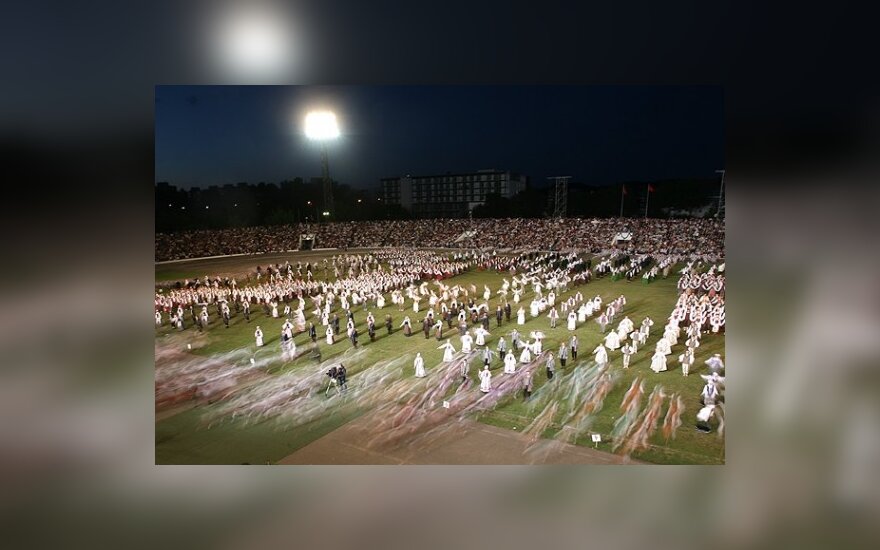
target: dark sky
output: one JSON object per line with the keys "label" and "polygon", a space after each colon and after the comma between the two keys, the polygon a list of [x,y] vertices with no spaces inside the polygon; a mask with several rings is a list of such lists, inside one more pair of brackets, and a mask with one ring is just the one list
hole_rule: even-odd
{"label": "dark sky", "polygon": [[269,182],[320,175],[320,148],[303,136],[303,119],[308,110],[328,108],[336,113],[343,136],[328,145],[331,176],[342,183],[362,188],[379,186],[379,178],[407,174],[437,174],[495,168],[527,174],[535,184],[543,184],[547,176],[572,175],[574,181],[595,184],[671,178],[714,177],[714,171],[723,167],[723,97],[721,87],[471,86],[157,86],[155,109],[156,180],[187,187],[240,182]]}

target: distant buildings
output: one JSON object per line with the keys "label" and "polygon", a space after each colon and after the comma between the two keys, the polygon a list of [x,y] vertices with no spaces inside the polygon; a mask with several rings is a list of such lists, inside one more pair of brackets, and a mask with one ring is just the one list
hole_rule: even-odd
{"label": "distant buildings", "polygon": [[498,170],[480,170],[474,173],[468,173],[424,176],[408,176],[381,179],[383,200],[389,205],[398,205],[408,210],[413,217],[421,218],[448,217],[465,217],[474,207],[484,204],[489,193],[496,193],[503,197],[509,198],[526,189],[526,176]]}

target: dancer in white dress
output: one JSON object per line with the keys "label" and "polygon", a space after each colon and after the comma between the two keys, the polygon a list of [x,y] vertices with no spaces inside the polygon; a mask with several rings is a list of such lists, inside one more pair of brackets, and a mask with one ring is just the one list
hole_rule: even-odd
{"label": "dancer in white dress", "polygon": [[468,353],[472,351],[473,337],[466,330],[465,334],[460,337],[461,341],[462,347],[461,351],[464,353]]}
{"label": "dancer in white dress", "polygon": [[255,331],[256,345],[258,347],[262,347],[263,345],[263,333],[260,327],[258,325]]}
{"label": "dancer in white dress", "polygon": [[623,320],[621,320],[618,326],[617,332],[619,339],[621,342],[625,341],[629,334],[633,329],[633,324],[631,320],[626,316]]}
{"label": "dancer in white dress", "polygon": [[424,360],[419,352],[414,361],[415,377],[421,378],[426,376],[424,365]]}
{"label": "dancer in white dress", "polygon": [[652,357],[650,369],[656,373],[667,371],[666,356],[662,351],[658,349]]}
{"label": "dancer in white dress", "polygon": [[618,349],[620,346],[620,339],[617,332],[611,331],[606,336],[604,340],[605,342],[605,346],[612,351]]}
{"label": "dancer in white dress", "polygon": [[530,343],[524,343],[522,351],[520,357],[520,362],[524,364],[532,362],[532,357],[531,353],[532,349]]}
{"label": "dancer in white dress", "polygon": [[516,359],[512,351],[508,351],[504,358],[504,374],[513,374],[517,371],[515,369],[516,363]]}
{"label": "dancer in white dress", "polygon": [[608,364],[608,357],[607,350],[604,345],[600,344],[594,349],[593,354],[596,356],[595,359],[598,364],[603,366]]}
{"label": "dancer in white dress", "polygon": [[567,325],[568,331],[572,331],[576,330],[576,326],[577,316],[575,312],[571,311],[568,315]]}
{"label": "dancer in white dress", "polygon": [[276,301],[271,303],[272,311],[272,317],[275,318],[279,317],[278,309],[278,305]]}
{"label": "dancer in white dress", "polygon": [[530,304],[530,313],[532,318],[538,317],[539,313],[539,304],[538,300],[533,300]]}
{"label": "dancer in white dress", "polygon": [[577,316],[578,322],[586,322],[587,318],[590,313],[586,305],[582,304],[577,311]]}
{"label": "dancer in white dress", "polygon": [[487,364],[479,375],[481,380],[480,387],[480,391],[484,393],[488,393],[491,389],[491,378],[492,374],[489,370],[489,366]]}
{"label": "dancer in white dress", "polygon": [[447,341],[436,349],[444,349],[443,362],[447,363],[453,361],[453,356],[456,351],[450,342]]}
{"label": "dancer in white dress", "polygon": [[517,324],[520,325],[524,325],[525,323],[525,311],[523,307],[520,307],[517,313]]}
{"label": "dancer in white dress", "polygon": [[332,345],[334,342],[334,334],[333,330],[331,326],[328,326],[325,333],[326,335],[326,341],[328,345]]}
{"label": "dancer in white dress", "polygon": [[475,330],[476,338],[476,344],[479,346],[485,346],[485,337],[491,334],[481,326]]}
{"label": "dancer in white dress", "polygon": [[668,340],[664,338],[660,338],[657,343],[655,350],[665,355],[669,355],[671,352],[671,347]]}

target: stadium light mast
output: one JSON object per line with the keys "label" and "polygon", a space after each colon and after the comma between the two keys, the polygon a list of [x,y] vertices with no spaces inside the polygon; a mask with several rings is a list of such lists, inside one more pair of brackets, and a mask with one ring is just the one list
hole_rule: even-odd
{"label": "stadium light mast", "polygon": [[553,176],[546,179],[555,181],[554,209],[553,218],[562,218],[566,217],[567,211],[567,203],[568,183],[572,176]]}
{"label": "stadium light mast", "polygon": [[334,208],[331,182],[329,172],[329,163],[326,145],[328,141],[338,138],[340,134],[335,114],[329,111],[313,111],[308,113],[305,119],[305,131],[307,138],[320,143],[321,147],[323,199],[323,217],[329,219],[333,212]]}
{"label": "stadium light mast", "polygon": [[718,200],[718,209],[715,217],[720,217],[723,205],[722,200],[723,202],[724,182],[725,170],[722,169],[714,171],[721,174],[721,179],[719,195]]}

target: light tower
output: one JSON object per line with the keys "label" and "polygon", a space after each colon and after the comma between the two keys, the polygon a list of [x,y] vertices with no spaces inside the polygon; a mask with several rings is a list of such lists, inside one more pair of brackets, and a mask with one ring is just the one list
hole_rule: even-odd
{"label": "light tower", "polygon": [[718,198],[718,205],[716,215],[716,217],[720,217],[721,213],[724,208],[723,198],[724,196],[724,182],[725,170],[724,169],[714,171],[721,174],[721,178],[720,187]]}
{"label": "light tower", "polygon": [[572,176],[555,176],[546,178],[555,181],[554,210],[553,217],[558,218],[562,218],[566,217],[567,211],[567,197],[568,183]]}
{"label": "light tower", "polygon": [[333,214],[334,210],[331,180],[329,172],[329,163],[326,143],[330,140],[338,138],[339,131],[335,114],[329,111],[313,111],[307,114],[305,121],[305,133],[308,138],[319,142],[321,147],[323,197],[323,217],[328,218]]}

